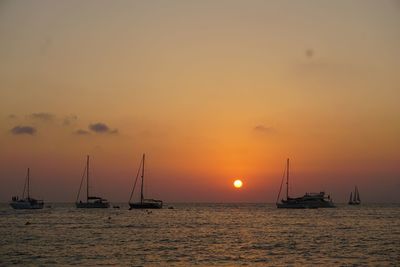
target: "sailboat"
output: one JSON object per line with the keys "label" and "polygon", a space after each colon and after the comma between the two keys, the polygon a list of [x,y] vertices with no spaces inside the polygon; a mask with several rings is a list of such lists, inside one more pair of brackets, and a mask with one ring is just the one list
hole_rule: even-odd
{"label": "sailboat", "polygon": [[[145,199],[143,190],[144,188],[144,184],[145,164],[145,154],[143,154],[134,184],[130,197],[129,202],[130,209],[161,209],[164,203],[160,200],[152,199]],[[140,202],[131,202],[137,183],[139,176],[140,172],[141,174],[141,185]]]}
{"label": "sailboat", "polygon": [[[109,202],[105,199],[100,197],[94,196],[90,196],[89,189],[89,156],[88,154],[87,158],[85,170],[83,175],[82,178],[80,186],[76,200],[76,208],[109,208]],[[85,172],[86,174],[86,202],[79,201],[80,202],[78,202],[82,186],[84,178],[85,178]]]}
{"label": "sailboat", "polygon": [[361,202],[358,189],[356,185],[355,187],[354,194],[353,196],[353,192],[351,192],[348,204],[351,205],[357,205],[361,204]]}
{"label": "sailboat", "polygon": [[282,178],[281,184],[279,192],[276,203],[277,208],[296,209],[315,208],[331,208],[335,207],[333,202],[329,195],[326,197],[325,192],[315,193],[306,193],[304,196],[295,198],[289,197],[289,159],[287,159],[286,170],[285,168],[286,178],[286,199],[281,199],[280,203],[279,200],[285,175]]}
{"label": "sailboat", "polygon": [[[44,204],[43,200],[39,200],[35,199],[30,196],[30,170],[29,167],[27,170],[27,174],[24,186],[23,194],[21,199],[17,196],[12,197],[12,201],[10,202],[10,206],[15,209],[42,209]],[[27,193],[27,197],[25,197],[25,190]]]}

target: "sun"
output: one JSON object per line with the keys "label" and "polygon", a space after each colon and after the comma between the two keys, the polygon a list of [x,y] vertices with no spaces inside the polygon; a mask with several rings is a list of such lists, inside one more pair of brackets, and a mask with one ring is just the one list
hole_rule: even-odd
{"label": "sun", "polygon": [[235,188],[241,188],[243,186],[243,182],[239,179],[238,179],[234,181],[233,184]]}

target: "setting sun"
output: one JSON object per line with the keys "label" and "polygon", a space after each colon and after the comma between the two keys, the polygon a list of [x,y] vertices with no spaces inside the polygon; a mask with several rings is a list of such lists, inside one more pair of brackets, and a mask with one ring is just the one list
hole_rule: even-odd
{"label": "setting sun", "polygon": [[243,184],[244,183],[240,180],[239,179],[235,180],[233,184],[235,188],[241,188]]}

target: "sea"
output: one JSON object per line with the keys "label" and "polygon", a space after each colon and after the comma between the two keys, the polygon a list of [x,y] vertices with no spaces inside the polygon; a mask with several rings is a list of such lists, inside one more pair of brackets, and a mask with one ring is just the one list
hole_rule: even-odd
{"label": "sea", "polygon": [[87,266],[214,266],[381,266],[400,266],[400,204],[363,204],[359,206],[340,205],[332,209],[315,209],[293,210],[277,209],[274,204],[199,204],[189,203],[167,204],[165,209],[157,210],[128,210],[128,204],[118,204],[119,208],[101,209],[76,209],[72,203],[47,204],[43,210],[13,210],[6,204],[0,204],[0,266],[66,266],[70,265]]}

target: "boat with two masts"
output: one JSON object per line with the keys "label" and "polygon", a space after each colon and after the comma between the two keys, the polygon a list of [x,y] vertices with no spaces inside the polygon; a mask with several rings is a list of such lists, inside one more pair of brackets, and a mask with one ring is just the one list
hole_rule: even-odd
{"label": "boat with two masts", "polygon": [[[19,196],[14,196],[12,197],[12,201],[10,202],[10,206],[15,209],[42,209],[44,205],[44,204],[43,200],[38,200],[30,196],[30,170],[28,167],[23,191],[22,198],[17,197]],[[27,196],[25,198],[25,192]]]}
{"label": "boat with two masts", "polygon": [[[276,203],[277,208],[296,209],[304,209],[309,208],[307,209],[318,208],[334,208],[335,206],[330,196],[331,195],[326,196],[325,192],[313,193],[307,193],[303,196],[294,198],[289,196],[289,160],[288,158],[284,174],[281,183],[279,192]],[[279,203],[280,196],[284,179],[286,175],[286,199],[281,199]]]}
{"label": "boat with two masts", "polygon": [[[109,208],[110,204],[109,203],[106,199],[100,197],[94,196],[90,196],[89,189],[89,154],[87,157],[86,166],[81,181],[80,186],[76,200],[76,208]],[[78,202],[83,183],[83,182],[86,175],[86,202],[79,201],[80,202]]]}
{"label": "boat with two masts", "polygon": [[[146,199],[144,196],[144,187],[145,165],[145,154],[143,154],[134,184],[130,197],[129,202],[130,209],[161,209],[163,205],[163,201],[155,199]],[[132,202],[132,200],[138,180],[140,174],[141,178],[141,182],[140,201],[138,202]]]}
{"label": "boat with two masts", "polygon": [[359,193],[358,188],[359,187],[355,186],[354,194],[353,196],[353,192],[351,192],[348,204],[351,205],[360,205],[361,203],[360,197]]}

